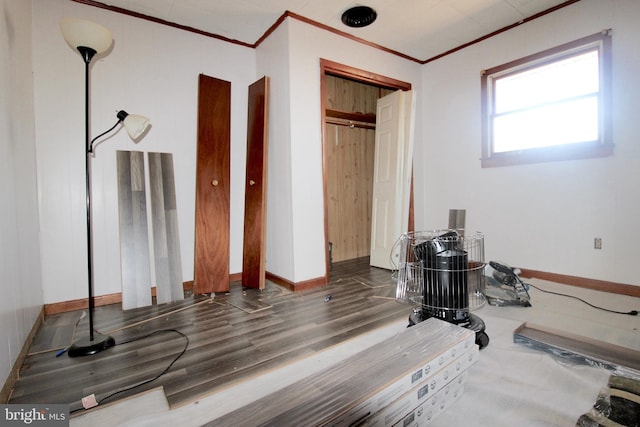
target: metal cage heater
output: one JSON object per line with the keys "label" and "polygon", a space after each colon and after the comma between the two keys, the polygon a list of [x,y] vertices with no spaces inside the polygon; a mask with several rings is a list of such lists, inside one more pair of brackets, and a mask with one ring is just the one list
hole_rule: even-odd
{"label": "metal cage heater", "polygon": [[477,232],[467,237],[462,230],[434,230],[405,233],[400,238],[400,257],[396,295],[396,300],[413,305],[413,311],[409,317],[409,327],[428,318],[434,317],[476,331],[476,344],[483,348],[488,344],[489,339],[485,332],[484,322],[470,311],[485,305],[484,288],[484,235]]}

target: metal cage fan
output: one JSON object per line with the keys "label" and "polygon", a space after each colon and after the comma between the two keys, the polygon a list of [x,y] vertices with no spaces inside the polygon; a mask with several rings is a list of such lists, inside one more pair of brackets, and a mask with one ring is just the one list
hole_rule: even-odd
{"label": "metal cage fan", "polygon": [[409,326],[433,317],[476,331],[476,343],[482,348],[488,344],[489,338],[485,331],[484,322],[470,311],[483,307],[486,301],[484,294],[485,285],[484,268],[486,264],[484,258],[484,235],[478,231],[466,237],[463,230],[434,230],[404,233],[400,239],[400,255],[396,293],[396,301],[413,305],[413,311],[409,317]]}

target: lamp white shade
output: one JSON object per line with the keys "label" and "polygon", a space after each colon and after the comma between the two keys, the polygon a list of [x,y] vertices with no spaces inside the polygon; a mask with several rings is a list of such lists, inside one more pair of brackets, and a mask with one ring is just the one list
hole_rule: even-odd
{"label": "lamp white shade", "polygon": [[123,121],[124,126],[131,139],[135,140],[142,135],[149,125],[150,123],[149,119],[140,115],[130,114],[125,117]]}
{"label": "lamp white shade", "polygon": [[63,36],[66,41],[72,48],[85,47],[95,50],[97,54],[104,52],[109,49],[112,43],[113,39],[111,31],[99,24],[86,20],[75,18],[65,18],[60,21],[60,25]]}

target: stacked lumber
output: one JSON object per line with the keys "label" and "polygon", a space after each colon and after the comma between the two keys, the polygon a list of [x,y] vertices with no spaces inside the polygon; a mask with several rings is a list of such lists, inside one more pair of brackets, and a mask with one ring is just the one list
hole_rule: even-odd
{"label": "stacked lumber", "polygon": [[309,376],[212,421],[211,426],[287,426],[291,425],[308,426],[419,426],[426,425],[455,402],[461,396],[468,368],[477,361],[479,352],[473,331],[435,318],[430,318],[360,352],[322,371]]}

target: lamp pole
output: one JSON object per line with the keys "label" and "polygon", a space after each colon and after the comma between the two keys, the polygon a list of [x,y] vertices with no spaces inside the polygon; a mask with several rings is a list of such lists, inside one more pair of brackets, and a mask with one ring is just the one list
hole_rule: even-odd
{"label": "lamp pole", "polygon": [[98,53],[106,52],[112,44],[112,34],[108,29],[90,21],[73,18],[65,18],[60,23],[63,35],[68,44],[80,53],[85,63],[85,161],[86,195],[87,254],[88,288],[89,338],[84,338],[74,342],[67,350],[70,357],[92,355],[115,345],[115,340],[110,336],[94,333],[93,315],[95,306],[94,295],[94,284],[92,238],[91,180],[91,158],[93,154],[93,142],[113,129],[122,122],[130,137],[134,140],[142,135],[149,126],[149,119],[143,116],[129,114],[122,110],[117,113],[118,120],[113,127],[91,140],[90,135],[90,103],[89,94],[90,88],[89,79],[91,59]]}
{"label": "lamp pole", "polygon": [[68,350],[68,354],[72,357],[90,355],[97,353],[115,345],[115,340],[110,336],[99,335],[97,338],[94,333],[94,325],[93,318],[95,305],[94,298],[93,254],[92,245],[92,232],[91,187],[91,168],[92,142],[90,136],[89,70],[91,61],[96,53],[94,49],[83,46],[78,46],[77,49],[82,56],[85,63],[85,167],[86,189],[86,215],[87,237],[87,259],[88,281],[88,304],[89,326],[89,338],[80,340],[72,345]]}
{"label": "lamp pole", "polygon": [[89,340],[94,341],[93,311],[95,306],[93,288],[93,262],[92,239],[92,224],[91,219],[92,215],[91,204],[91,152],[90,121],[89,73],[90,63],[96,52],[92,48],[80,47],[78,49],[82,55],[85,63],[85,163],[86,185],[86,209],[87,243],[87,248],[88,288],[89,331]]}

